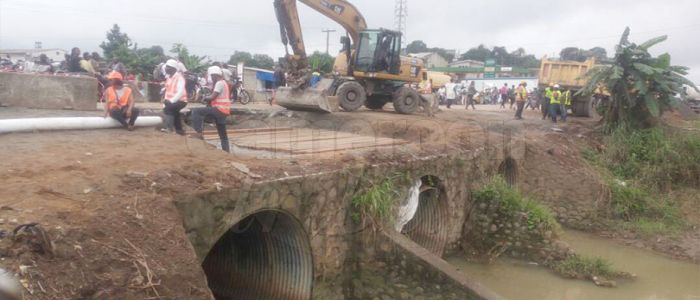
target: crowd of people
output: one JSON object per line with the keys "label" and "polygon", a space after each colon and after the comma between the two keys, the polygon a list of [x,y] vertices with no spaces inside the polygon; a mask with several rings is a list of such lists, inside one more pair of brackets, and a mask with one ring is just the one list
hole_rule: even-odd
{"label": "crowd of people", "polygon": [[439,105],[445,105],[447,109],[451,109],[453,105],[465,105],[466,110],[471,109],[476,110],[476,104],[483,104],[500,105],[500,108],[515,110],[515,119],[522,120],[524,110],[528,109],[541,111],[543,120],[550,118],[556,124],[558,121],[567,122],[568,111],[572,105],[572,92],[568,89],[563,89],[557,84],[552,84],[543,91],[536,88],[529,90],[527,82],[523,81],[518,86],[505,84],[501,87],[488,87],[478,92],[475,86],[475,81],[469,82],[465,80],[460,83],[453,79],[448,83],[438,89],[436,94]]}

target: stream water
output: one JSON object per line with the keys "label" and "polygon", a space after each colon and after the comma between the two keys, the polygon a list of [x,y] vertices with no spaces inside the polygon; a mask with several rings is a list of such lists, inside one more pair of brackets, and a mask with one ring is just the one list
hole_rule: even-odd
{"label": "stream water", "polygon": [[623,300],[627,299],[644,300],[700,300],[700,265],[673,260],[653,253],[622,245],[610,240],[603,239],[579,232],[566,231],[563,239],[573,247],[579,254],[602,257],[611,262],[615,268],[636,274],[638,278],[631,281],[620,282],[617,288],[596,287],[592,282],[566,279],[559,277],[545,268],[524,262],[507,259],[502,259],[491,265],[472,263],[459,256],[449,257],[447,261],[472,278],[480,282],[507,299],[526,300],[586,300],[590,299],[603,300]]}

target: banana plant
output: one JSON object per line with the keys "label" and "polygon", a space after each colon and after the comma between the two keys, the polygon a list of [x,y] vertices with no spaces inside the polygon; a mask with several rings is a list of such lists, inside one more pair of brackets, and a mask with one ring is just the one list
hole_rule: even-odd
{"label": "banana plant", "polygon": [[616,49],[616,53],[611,65],[603,65],[594,67],[586,74],[587,84],[578,94],[589,95],[599,88],[606,89],[610,94],[610,100],[603,113],[603,120],[607,130],[611,131],[620,126],[628,126],[632,128],[646,128],[656,126],[661,115],[666,111],[671,110],[673,98],[683,91],[683,85],[695,86],[692,82],[684,77],[689,72],[687,67],[671,65],[671,56],[667,53],[654,57],[648,52],[649,48],[665,41],[668,36],[660,36],[638,45],[629,41],[630,29],[626,28]]}

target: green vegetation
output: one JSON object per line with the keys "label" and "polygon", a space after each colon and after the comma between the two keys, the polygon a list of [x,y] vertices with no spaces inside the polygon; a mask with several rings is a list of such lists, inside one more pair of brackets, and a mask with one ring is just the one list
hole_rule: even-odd
{"label": "green vegetation", "polygon": [[392,220],[392,209],[399,196],[397,191],[395,182],[397,179],[398,175],[396,176],[390,177],[379,183],[375,184],[371,182],[369,188],[363,193],[356,194],[352,200],[352,206],[354,210],[352,214],[352,220],[359,224],[364,218],[369,218],[376,222],[380,222],[384,220]]}
{"label": "green vegetation", "polygon": [[668,128],[636,129],[618,128],[605,138],[606,148],[600,153],[588,148],[582,152],[582,156],[607,172],[607,184],[610,189],[610,209],[613,218],[620,221],[623,228],[633,230],[645,236],[660,234],[677,234],[687,226],[679,207],[679,203],[668,195],[669,191],[678,188],[694,188],[700,185],[700,135]]}
{"label": "green vegetation", "polygon": [[565,259],[554,263],[552,267],[555,272],[565,277],[581,279],[590,278],[597,276],[608,278],[614,278],[622,276],[621,272],[614,270],[610,262],[598,257],[588,257],[577,255],[573,255]]}
{"label": "green vegetation", "polygon": [[666,36],[657,37],[639,45],[629,41],[630,28],[626,28],[616,49],[616,53],[611,65],[600,66],[592,69],[586,76],[589,80],[586,87],[578,93],[589,95],[600,87],[604,87],[610,94],[610,101],[606,104],[603,116],[608,131],[612,131],[620,127],[647,128],[656,126],[658,119],[663,112],[670,109],[675,96],[683,91],[683,84],[695,86],[683,76],[687,74],[688,68],[680,66],[671,66],[671,56],[666,53],[654,58],[649,52],[649,48],[666,40]]}
{"label": "green vegetation", "polygon": [[558,229],[558,226],[553,216],[546,207],[523,195],[518,191],[509,186],[503,177],[499,175],[492,178],[481,188],[473,192],[473,198],[477,206],[482,203],[491,204],[497,204],[499,213],[508,216],[512,219],[516,219],[516,216],[523,213],[527,216],[527,221],[528,229],[533,230],[537,229],[541,232]]}

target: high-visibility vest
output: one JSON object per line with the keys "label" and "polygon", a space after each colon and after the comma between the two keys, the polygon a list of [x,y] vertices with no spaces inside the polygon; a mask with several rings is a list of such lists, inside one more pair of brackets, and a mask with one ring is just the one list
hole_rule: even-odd
{"label": "high-visibility vest", "polygon": [[177,72],[170,77],[166,81],[165,99],[168,100],[175,101],[179,100],[180,101],[187,102],[187,93],[185,92],[180,99],[172,99],[177,93],[177,87],[180,81],[184,81],[185,80],[183,76],[180,72]]}
{"label": "high-visibility vest", "polygon": [[222,81],[225,86],[224,89],[223,93],[219,94],[211,103],[211,106],[218,109],[221,112],[226,115],[230,115],[230,111],[231,105],[229,85],[224,81]]}
{"label": "high-visibility vest", "polygon": [[562,94],[560,91],[554,91],[551,96],[550,99],[550,104],[559,104],[561,103],[560,99]]}
{"label": "high-visibility vest", "polygon": [[123,93],[121,97],[118,97],[116,91],[113,87],[109,87],[105,92],[106,102],[107,100],[108,109],[111,110],[115,108],[122,108],[127,106],[131,95],[132,91],[129,87],[123,87],[122,89]]}
{"label": "high-visibility vest", "polygon": [[551,88],[547,87],[545,90],[545,97],[546,99],[550,99],[552,98],[552,94],[553,92]]}
{"label": "high-visibility vest", "polygon": [[528,96],[528,92],[526,88],[523,86],[521,86],[518,88],[516,101],[521,102],[522,102],[526,101]]}
{"label": "high-visibility vest", "polygon": [[565,105],[570,106],[571,104],[571,92],[572,91],[568,90],[564,93],[564,97],[565,101],[564,100]]}

